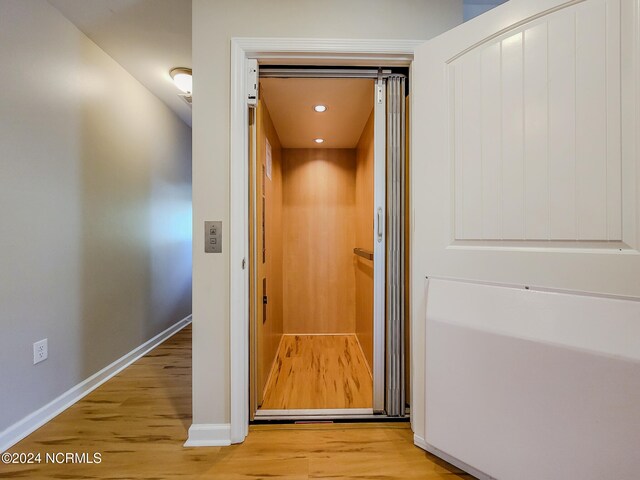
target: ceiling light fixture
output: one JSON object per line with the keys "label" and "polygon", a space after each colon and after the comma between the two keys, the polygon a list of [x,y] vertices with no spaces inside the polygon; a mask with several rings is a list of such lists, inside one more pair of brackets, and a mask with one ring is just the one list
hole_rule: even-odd
{"label": "ceiling light fixture", "polygon": [[324,139],[320,138],[316,138],[314,141],[319,144],[323,143],[324,141]]}
{"label": "ceiling light fixture", "polygon": [[192,69],[188,68],[180,67],[179,68],[175,68],[170,71],[170,75],[174,83],[178,89],[187,94],[192,94]]}
{"label": "ceiling light fixture", "polygon": [[324,105],[320,104],[318,105],[316,105],[313,107],[315,112],[321,113],[326,111],[327,109],[328,108]]}

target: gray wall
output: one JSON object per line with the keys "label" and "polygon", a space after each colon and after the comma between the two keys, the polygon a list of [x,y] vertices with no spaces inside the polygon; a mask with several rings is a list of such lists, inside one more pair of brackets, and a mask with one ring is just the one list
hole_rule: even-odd
{"label": "gray wall", "polygon": [[[44,0],[0,0],[0,63],[2,70],[0,100],[0,432],[181,319],[191,313],[191,129]],[[32,343],[43,338],[49,339],[49,360],[34,366],[32,362]]]}
{"label": "gray wall", "polygon": [[465,22],[494,8],[501,4],[505,3],[508,0],[465,0],[463,14],[464,12],[464,20]]}

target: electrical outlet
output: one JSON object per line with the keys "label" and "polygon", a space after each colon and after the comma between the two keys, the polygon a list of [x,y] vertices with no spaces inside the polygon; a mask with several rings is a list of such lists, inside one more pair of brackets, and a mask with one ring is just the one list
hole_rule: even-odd
{"label": "electrical outlet", "polygon": [[33,361],[34,365],[43,361],[48,358],[48,339],[44,339],[39,341],[33,344]]}

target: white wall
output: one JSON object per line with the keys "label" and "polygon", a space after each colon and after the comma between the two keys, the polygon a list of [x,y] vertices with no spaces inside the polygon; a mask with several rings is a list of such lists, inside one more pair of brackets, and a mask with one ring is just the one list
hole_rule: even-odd
{"label": "white wall", "polygon": [[[363,0],[314,2],[309,0],[284,0],[275,2],[222,0],[218,1],[193,0],[193,39],[194,97],[193,123],[194,127],[194,191],[194,235],[193,308],[194,314],[193,385],[194,397],[193,420],[194,424],[228,424],[230,420],[229,299],[229,267],[228,246],[234,239],[229,239],[229,167],[230,37],[300,37],[428,39],[462,22],[462,0],[401,1]],[[203,254],[203,224],[204,220],[223,220],[223,254]]]}
{"label": "white wall", "polygon": [[[0,5],[0,61],[3,73],[0,95],[0,291],[0,432],[189,314],[191,312],[191,130],[164,105],[44,0],[1,0]],[[48,337],[49,359],[37,365],[32,364],[32,342]]]}

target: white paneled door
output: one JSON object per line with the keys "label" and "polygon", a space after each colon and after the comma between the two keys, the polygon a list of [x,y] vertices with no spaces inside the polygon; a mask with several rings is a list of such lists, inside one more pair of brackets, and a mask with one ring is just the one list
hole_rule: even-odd
{"label": "white paneled door", "polygon": [[[457,321],[455,310],[446,308],[456,292],[464,290],[466,297],[455,300],[463,303],[495,294],[495,310],[505,316],[505,338],[529,339],[526,333],[543,321],[549,337],[532,339],[547,344],[554,335],[581,338],[586,353],[602,339],[640,353],[640,344],[602,317],[580,322],[594,312],[581,306],[581,297],[620,296],[632,302],[640,300],[640,166],[638,161],[640,0],[513,0],[424,44],[416,50],[412,71],[411,171],[413,220],[412,243],[412,422],[418,444],[498,478],[605,478],[583,473],[581,462],[593,462],[597,450],[601,464],[613,468],[614,448],[600,443],[608,434],[606,421],[596,418],[574,446],[561,444],[560,429],[578,429],[574,423],[562,425],[561,405],[570,408],[569,398],[589,398],[589,389],[577,379],[556,395],[563,398],[555,412],[538,411],[528,419],[529,431],[516,420],[504,428],[458,421],[473,409],[475,417],[499,418],[499,412],[475,408],[486,398],[488,410],[497,402],[481,389],[499,389],[509,409],[527,408],[527,396],[507,378],[496,384],[487,371],[487,382],[474,380],[474,391],[457,388],[469,380],[452,377],[466,369],[458,356],[470,346],[460,339],[483,341],[482,329],[495,324],[490,307],[472,311],[467,320],[474,335],[443,328],[444,323]],[[533,303],[528,296],[513,296],[473,287],[461,290],[448,282],[430,290],[427,277],[493,288],[521,288],[533,292],[563,290],[577,296],[573,308],[558,316],[549,297],[535,297],[536,315],[523,315]],[[624,413],[640,435],[640,418],[632,416],[639,410],[620,404],[602,404],[602,408]],[[472,344],[479,357],[466,359],[477,373],[492,351]],[[526,357],[524,375],[542,375],[534,358]],[[619,385],[603,376],[602,382],[613,392]],[[488,453],[492,447],[505,449],[494,456]],[[531,445],[534,437],[546,446]],[[538,457],[544,450],[550,460]]]}

